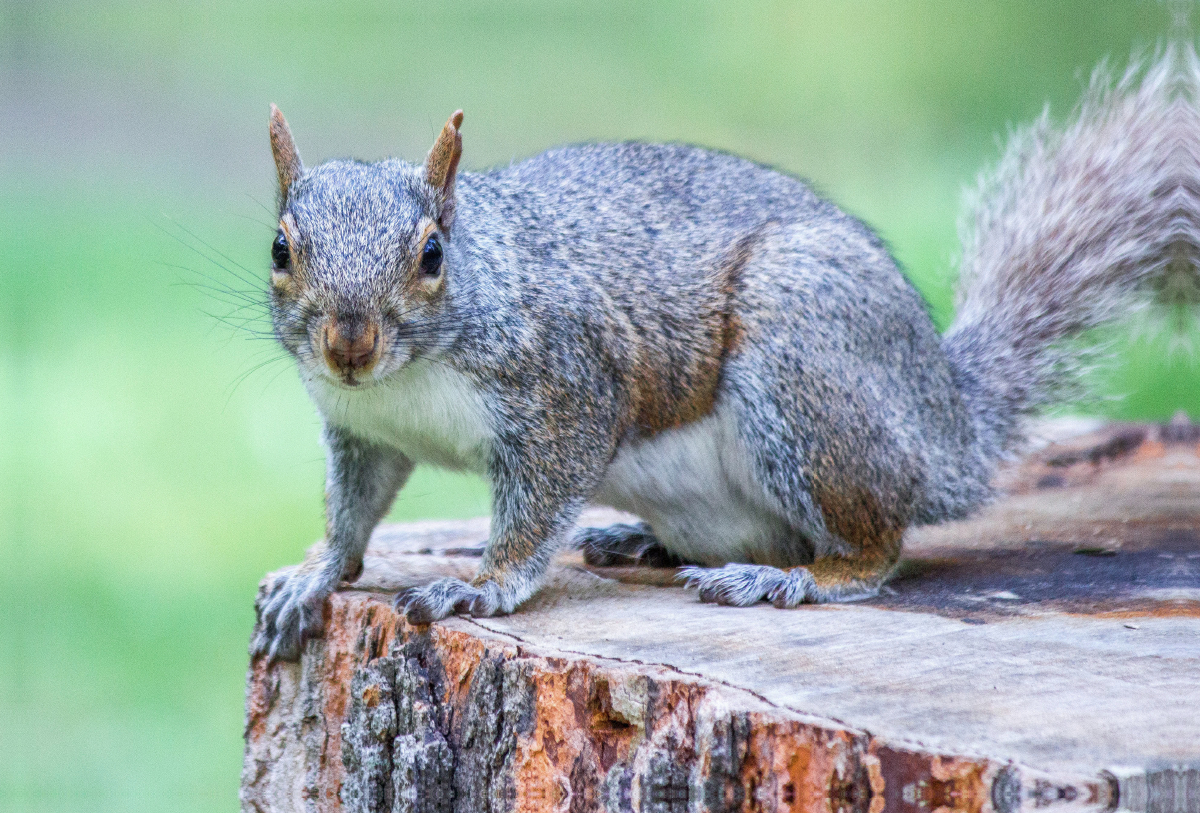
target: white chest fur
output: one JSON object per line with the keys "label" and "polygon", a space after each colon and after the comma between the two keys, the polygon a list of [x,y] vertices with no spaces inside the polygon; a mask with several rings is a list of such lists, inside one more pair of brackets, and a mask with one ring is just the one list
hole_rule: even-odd
{"label": "white chest fur", "polygon": [[447,468],[485,474],[492,433],[484,398],[465,376],[443,364],[418,359],[382,383],[359,390],[346,390],[319,379],[306,382],[310,394],[326,421],[364,439],[396,448],[415,462],[426,462]]}

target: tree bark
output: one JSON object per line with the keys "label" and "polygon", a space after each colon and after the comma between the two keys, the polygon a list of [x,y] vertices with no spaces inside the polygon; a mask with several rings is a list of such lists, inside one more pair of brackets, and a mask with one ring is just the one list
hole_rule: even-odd
{"label": "tree bark", "polygon": [[[512,616],[488,619],[455,618],[420,628],[408,625],[390,608],[394,590],[444,575],[472,576],[487,528],[486,520],[384,526],[374,535],[360,580],[330,598],[325,639],[309,642],[299,664],[250,663],[241,803],[244,811],[697,811],[972,812],[1200,810],[1200,431],[1178,422],[1167,427],[1118,425],[1042,449],[1002,473],[1008,496],[972,520],[910,532],[901,569],[879,598],[850,605],[735,609],[703,604],[674,584],[671,568],[586,568],[576,551],[561,554],[542,593]],[[587,522],[614,521],[614,512],[592,511]]]}

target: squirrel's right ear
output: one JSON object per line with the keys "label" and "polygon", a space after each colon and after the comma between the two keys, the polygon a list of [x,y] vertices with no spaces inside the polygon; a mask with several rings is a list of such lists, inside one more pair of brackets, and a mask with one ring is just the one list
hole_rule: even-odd
{"label": "squirrel's right ear", "polygon": [[435,143],[428,154],[424,165],[427,182],[441,194],[441,212],[439,216],[439,224],[448,231],[453,218],[454,204],[454,188],[457,168],[462,152],[462,139],[459,130],[463,120],[463,110],[458,110],[448,120]]}
{"label": "squirrel's right ear", "polygon": [[280,189],[281,199],[286,200],[289,188],[302,174],[303,166],[286,119],[276,105],[271,104],[270,125],[270,139],[272,151],[277,170]]}

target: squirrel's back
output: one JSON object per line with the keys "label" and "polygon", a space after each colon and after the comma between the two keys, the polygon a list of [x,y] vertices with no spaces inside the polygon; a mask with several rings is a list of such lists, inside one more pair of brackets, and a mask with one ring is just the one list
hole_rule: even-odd
{"label": "squirrel's back", "polygon": [[577,145],[552,149],[503,169],[481,174],[465,174],[460,181],[465,198],[477,189],[496,204],[512,206],[516,216],[496,225],[536,242],[544,238],[554,245],[573,240],[581,253],[602,243],[610,258],[643,270],[691,268],[768,222],[836,220],[874,240],[869,230],[812,192],[804,182],[741,157],[690,145],[625,142]]}
{"label": "squirrel's back", "polygon": [[924,301],[898,268],[881,240],[864,224],[818,196],[803,182],[743,158],[690,146],[619,143],[558,148],[492,173],[462,177],[459,208],[475,223],[496,223],[498,232],[484,236],[497,256],[519,261],[527,296],[544,299],[538,327],[555,337],[568,328],[556,319],[596,319],[598,331],[628,324],[610,343],[635,382],[636,424],[643,436],[701,419],[720,402],[736,397],[748,412],[777,409],[775,437],[794,448],[760,448],[755,454],[812,469],[812,460],[871,460],[861,479],[876,482],[889,511],[921,521],[962,514],[985,496],[987,474],[970,454],[975,434]]}

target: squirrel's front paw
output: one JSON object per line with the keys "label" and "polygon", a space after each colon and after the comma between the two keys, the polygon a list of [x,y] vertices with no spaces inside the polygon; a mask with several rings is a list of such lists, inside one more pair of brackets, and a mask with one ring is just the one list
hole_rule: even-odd
{"label": "squirrel's front paw", "polygon": [[410,624],[427,624],[454,614],[467,614],[477,617],[486,617],[511,612],[512,606],[505,606],[503,591],[495,581],[484,581],[478,588],[456,578],[447,577],[420,588],[410,588],[399,593],[395,600],[395,608],[404,614]]}
{"label": "squirrel's front paw", "polygon": [[255,657],[266,654],[270,660],[296,661],[306,641],[320,635],[324,626],[324,604],[333,589],[319,572],[296,571],[278,578],[267,590],[260,594],[256,607],[259,620],[258,630],[252,645],[252,652]]}

